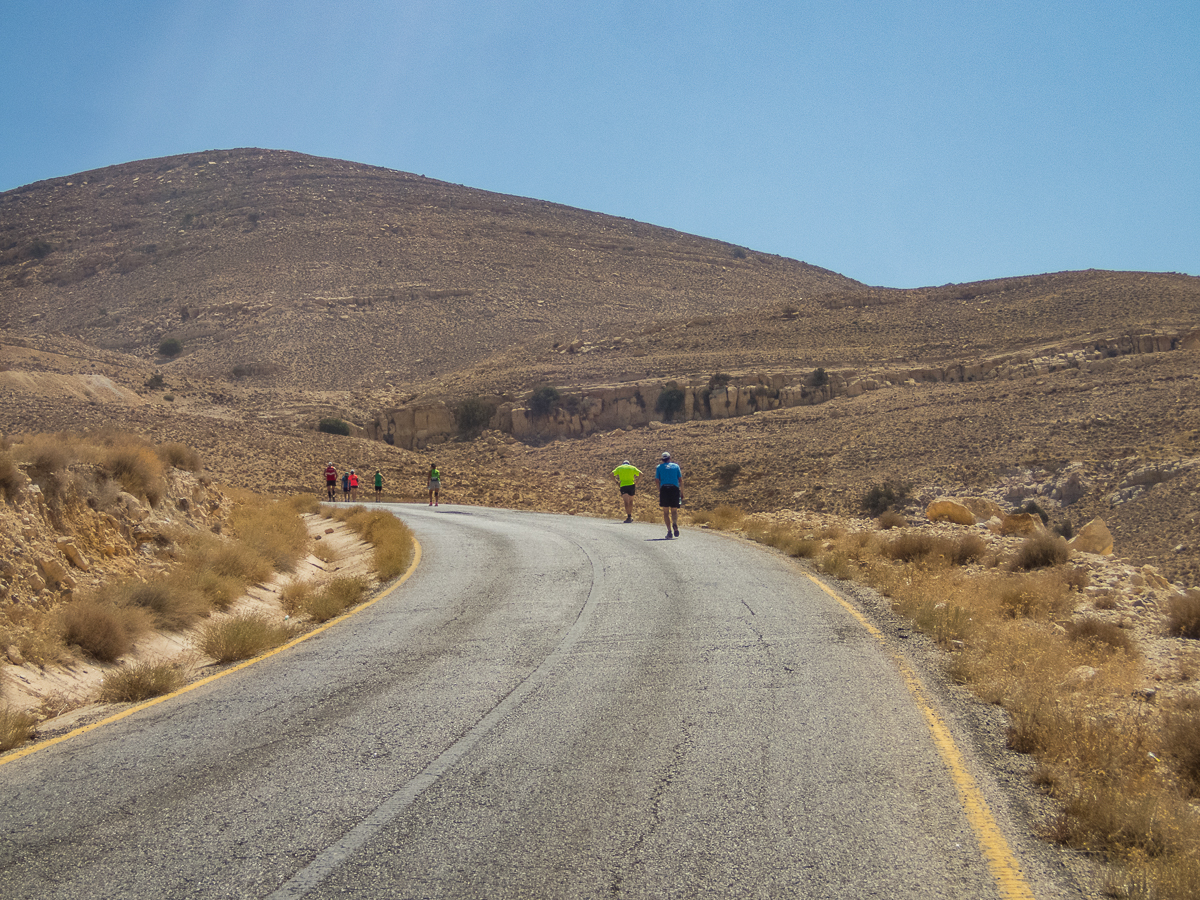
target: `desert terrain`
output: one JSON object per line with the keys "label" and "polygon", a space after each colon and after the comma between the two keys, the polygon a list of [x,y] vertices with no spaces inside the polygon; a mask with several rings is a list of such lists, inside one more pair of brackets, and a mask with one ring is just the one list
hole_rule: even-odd
{"label": "desert terrain", "polygon": [[[914,513],[937,495],[986,494],[1014,508],[1033,499],[1057,523],[1103,517],[1114,534],[1117,555],[1190,585],[1200,576],[1200,337],[1200,278],[1171,273],[1065,272],[911,290],[868,286],[812,264],[614,217],[438,182],[422,176],[286,152],[244,149],[140,161],[41,182],[0,195],[0,431],[10,434],[112,426],[195,446],[217,483],[284,492],[315,490],[324,464],[384,472],[389,495],[419,495],[430,460],[443,466],[449,501],[615,515],[617,503],[608,472],[627,457],[647,471],[665,447],[684,465],[688,505],[857,514],[866,490],[884,482],[906,490]],[[551,428],[516,438],[502,426],[470,439],[435,433],[416,451],[366,437],[387,410],[444,405],[448,422],[470,397],[520,409],[537,386],[554,385],[564,398],[636,383],[648,404],[669,383],[701,385],[718,375],[742,385],[801,384],[820,368],[845,388],[792,406],[665,423],[649,408],[644,425],[594,429],[574,440]],[[329,416],[351,424],[349,437],[319,433],[316,426]]]}

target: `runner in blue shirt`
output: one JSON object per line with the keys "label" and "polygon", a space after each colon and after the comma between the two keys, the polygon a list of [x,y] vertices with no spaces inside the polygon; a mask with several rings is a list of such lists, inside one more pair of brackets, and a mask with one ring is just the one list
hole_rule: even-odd
{"label": "runner in blue shirt", "polygon": [[660,504],[667,529],[666,539],[679,536],[678,521],[678,511],[682,503],[682,475],[680,467],[672,461],[670,452],[664,452],[661,457],[662,461],[656,468],[655,478],[659,485]]}

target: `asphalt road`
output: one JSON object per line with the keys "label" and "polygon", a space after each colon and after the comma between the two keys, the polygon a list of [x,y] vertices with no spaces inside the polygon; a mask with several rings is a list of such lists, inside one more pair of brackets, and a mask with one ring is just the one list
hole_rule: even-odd
{"label": "asphalt road", "polygon": [[893,662],[857,620],[784,559],[699,529],[665,542],[661,526],[461,507],[393,506],[418,534],[425,555],[415,575],[382,601],[289,651],[109,725],[0,766],[0,898],[388,897],[407,898],[629,897],[988,898],[1001,896],[930,729]]}

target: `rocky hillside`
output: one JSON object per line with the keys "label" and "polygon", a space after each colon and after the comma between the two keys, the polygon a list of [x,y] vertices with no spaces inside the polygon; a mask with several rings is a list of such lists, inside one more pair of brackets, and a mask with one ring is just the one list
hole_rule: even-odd
{"label": "rocky hillside", "polygon": [[[351,163],[273,151],[234,150],[142,161],[34,184],[0,195],[0,433],[114,426],[196,447],[216,482],[269,490],[310,490],[326,462],[385,472],[389,494],[416,497],[433,453],[447,472],[448,500],[605,513],[614,505],[607,472],[626,456],[647,469],[667,444],[689,472],[688,503],[853,513],[870,487],[887,481],[919,498],[967,492],[1042,503],[1057,521],[1103,516],[1113,529],[1117,553],[1185,580],[1200,573],[1194,460],[1200,453],[1196,332],[1200,324],[1200,278],[1170,273],[1067,272],[904,291],[871,287],[812,265],[644,224]],[[484,439],[460,441],[457,407],[474,396],[487,399],[499,416]],[[551,418],[519,421],[534,387],[559,387],[564,401]],[[672,381],[684,394],[684,409],[665,425],[654,401]],[[1076,473],[1086,488],[1066,504],[1048,493],[1065,473]],[[317,433],[316,424],[329,415],[351,423],[351,438]],[[441,409],[423,428],[400,411]]]}

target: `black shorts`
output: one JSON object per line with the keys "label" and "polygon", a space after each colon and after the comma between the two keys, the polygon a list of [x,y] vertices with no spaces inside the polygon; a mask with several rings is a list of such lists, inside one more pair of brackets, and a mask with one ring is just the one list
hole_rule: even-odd
{"label": "black shorts", "polygon": [[660,507],[677,508],[681,507],[681,492],[679,486],[675,485],[661,485],[659,495]]}
{"label": "black shorts", "polygon": [[620,494],[625,495],[627,494],[633,496],[636,492],[636,485],[630,484],[632,485],[626,485],[620,486]]}

